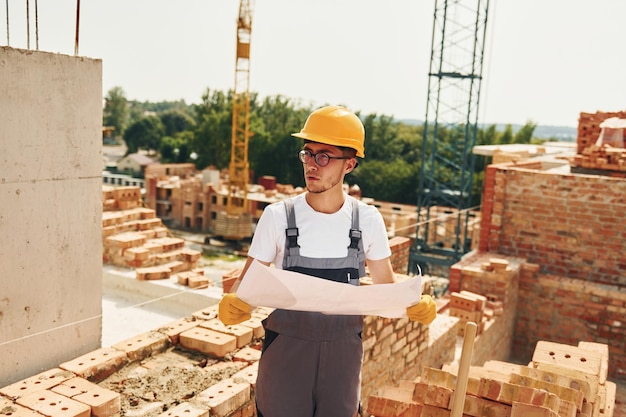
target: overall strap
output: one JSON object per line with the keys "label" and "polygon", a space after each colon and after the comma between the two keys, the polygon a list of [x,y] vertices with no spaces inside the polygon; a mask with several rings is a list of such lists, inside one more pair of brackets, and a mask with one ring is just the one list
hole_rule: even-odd
{"label": "overall strap", "polygon": [[348,248],[348,256],[357,258],[359,267],[359,276],[365,276],[365,256],[362,239],[362,233],[359,224],[359,214],[358,201],[354,197],[348,196],[348,198],[351,204],[352,212],[352,225],[349,234],[350,240],[350,244]]}
{"label": "overall strap", "polygon": [[285,261],[288,256],[298,256],[300,247],[298,244],[298,240],[299,232],[296,226],[295,214],[294,205],[294,201],[292,198],[288,198],[284,200],[283,199],[285,207],[287,220],[287,228],[285,231],[286,235],[285,254]]}

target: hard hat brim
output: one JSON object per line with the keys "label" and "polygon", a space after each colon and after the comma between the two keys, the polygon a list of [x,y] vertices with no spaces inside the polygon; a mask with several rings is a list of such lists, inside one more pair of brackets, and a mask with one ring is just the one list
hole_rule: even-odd
{"label": "hard hat brim", "polygon": [[[345,138],[335,138],[323,135],[318,135],[313,133],[301,132],[290,134],[295,137],[319,143],[321,143],[339,147],[347,147],[356,150],[356,156],[361,158],[365,157],[364,153],[363,144],[356,140],[352,140]],[[353,141],[353,143],[347,143],[347,141]]]}

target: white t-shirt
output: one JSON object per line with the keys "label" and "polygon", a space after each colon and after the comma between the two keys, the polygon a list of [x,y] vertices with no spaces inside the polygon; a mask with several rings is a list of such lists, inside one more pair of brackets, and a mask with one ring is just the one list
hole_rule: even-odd
{"label": "white t-shirt", "polygon": [[[301,256],[313,258],[341,258],[347,256],[347,249],[350,243],[349,232],[351,227],[352,215],[351,205],[347,197],[340,210],[335,213],[329,214],[317,212],[309,206],[304,193],[295,197],[294,206],[297,227],[299,231],[298,241]],[[282,268],[286,234],[287,222],[285,206],[283,202],[277,202],[266,207],[257,225],[249,250],[248,255],[260,261],[274,263],[277,268]],[[378,260],[389,257],[391,253],[386,229],[382,216],[377,208],[358,201],[359,213],[359,228],[362,232],[363,248],[367,259]]]}

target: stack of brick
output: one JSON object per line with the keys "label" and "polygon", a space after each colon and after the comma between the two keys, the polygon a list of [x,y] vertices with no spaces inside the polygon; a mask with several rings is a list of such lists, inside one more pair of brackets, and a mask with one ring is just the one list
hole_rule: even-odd
{"label": "stack of brick", "polygon": [[[254,309],[251,319],[235,326],[225,326],[217,318],[217,306],[213,305],[192,314],[192,317],[180,319],[160,328],[128,339],[106,348],[102,348],[61,364],[57,367],[12,384],[0,389],[0,414],[31,417],[44,415],[54,417],[116,417],[121,415],[157,415],[164,417],[177,415],[198,416],[229,416],[252,417],[255,413],[253,394],[257,372],[257,362],[260,357],[259,342],[265,334],[261,322],[272,310],[261,308]],[[124,398],[115,390],[124,385],[114,378],[117,373],[131,365],[139,366],[133,372],[146,380],[157,377],[168,367],[172,366],[184,369],[201,369],[200,380],[206,381],[206,387],[186,400],[177,398],[171,405],[160,402],[156,393],[153,401],[147,398]],[[180,348],[206,355],[206,366],[202,369],[175,352]],[[212,381],[207,375],[226,375],[218,381]],[[228,378],[227,368],[233,368],[235,373]],[[168,410],[161,413],[155,414],[155,410]]]}
{"label": "stack of brick", "polygon": [[623,147],[610,146],[606,144],[596,144],[599,138],[602,130],[600,124],[610,118],[626,119],[626,111],[621,111],[617,112],[597,112],[593,114],[589,113],[581,113],[579,119],[577,142],[577,154],[570,160],[570,165],[575,168],[591,169],[612,172],[611,176],[626,177],[626,149]]}
{"label": "stack of brick", "polygon": [[600,124],[607,119],[614,117],[623,119],[626,118],[626,111],[610,112],[601,112],[599,111],[595,113],[589,113],[581,112],[578,119],[577,142],[577,154],[582,154],[585,149],[595,144],[601,132]]}
{"label": "stack of brick", "polygon": [[486,300],[482,322],[475,322],[479,327],[481,337],[476,339],[475,360],[479,363],[492,359],[507,360],[513,345],[514,334],[513,330],[517,317],[519,293],[519,282],[521,275],[531,280],[538,275],[539,265],[527,263],[522,258],[510,257],[484,252],[468,256],[450,268],[450,294],[467,292],[484,296]]}
{"label": "stack of brick", "polygon": [[243,268],[233,268],[222,275],[222,288],[224,293],[230,293],[233,285],[238,278],[241,274]]}
{"label": "stack of brick", "polygon": [[[531,363],[527,366],[498,361],[488,361],[481,367],[470,367],[462,416],[523,417],[612,417],[615,405],[616,384],[606,380],[608,365],[608,346],[596,343],[580,342],[577,347],[547,342],[539,342]],[[375,417],[450,417],[457,380],[457,367],[448,364],[439,369],[425,367],[420,377],[412,381],[403,381],[396,387],[385,387],[368,399],[368,413]]]}
{"label": "stack of brick", "polygon": [[505,302],[510,294],[510,290],[513,286],[517,286],[517,277],[522,260],[518,258],[505,257],[487,252],[482,252],[464,259],[451,267],[450,274],[450,292],[454,291],[458,292],[462,290],[472,291],[479,294],[489,295]]}
{"label": "stack of brick", "polygon": [[187,286],[191,288],[195,288],[199,289],[208,287],[212,284],[211,280],[204,274],[204,269],[200,268],[195,268],[189,271],[185,271],[181,272],[176,275],[178,283],[182,285]]}
{"label": "stack of brick", "polygon": [[572,160],[572,166],[600,170],[614,171],[626,173],[626,148],[617,148],[606,145],[596,145],[594,144],[584,149],[582,153],[574,156]]}
{"label": "stack of brick", "polygon": [[489,318],[493,317],[493,314],[485,314],[487,307],[487,297],[463,289],[461,292],[453,292],[450,294],[449,309],[449,314],[450,316],[459,318],[462,325],[460,328],[460,333],[462,334],[465,327],[465,323],[469,322],[473,322],[477,324],[477,334],[481,334],[485,327],[485,323]]}
{"label": "stack of brick", "polygon": [[104,210],[102,214],[103,242],[103,261],[108,264],[135,269],[137,280],[157,280],[175,278],[176,274],[184,274],[177,277],[179,283],[195,288],[208,286],[209,282],[198,267],[201,252],[186,247],[183,239],[171,237],[168,230],[152,209],[141,207],[141,196],[139,187],[123,187],[113,188],[107,186],[103,188],[103,204]]}
{"label": "stack of brick", "polygon": [[120,394],[111,390],[101,387],[96,384],[69,371],[59,368],[54,368],[0,389],[0,414],[25,417],[58,416],[85,417],[95,416],[99,417],[118,416],[121,409]]}

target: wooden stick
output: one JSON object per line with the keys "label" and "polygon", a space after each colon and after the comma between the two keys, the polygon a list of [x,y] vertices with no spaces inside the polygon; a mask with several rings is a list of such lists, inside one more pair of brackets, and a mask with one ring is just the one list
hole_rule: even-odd
{"label": "wooden stick", "polygon": [[472,322],[467,322],[465,327],[463,345],[457,376],[456,384],[450,416],[451,417],[462,417],[464,408],[464,403],[467,389],[467,385],[472,355],[473,348],[477,327],[476,323]]}

